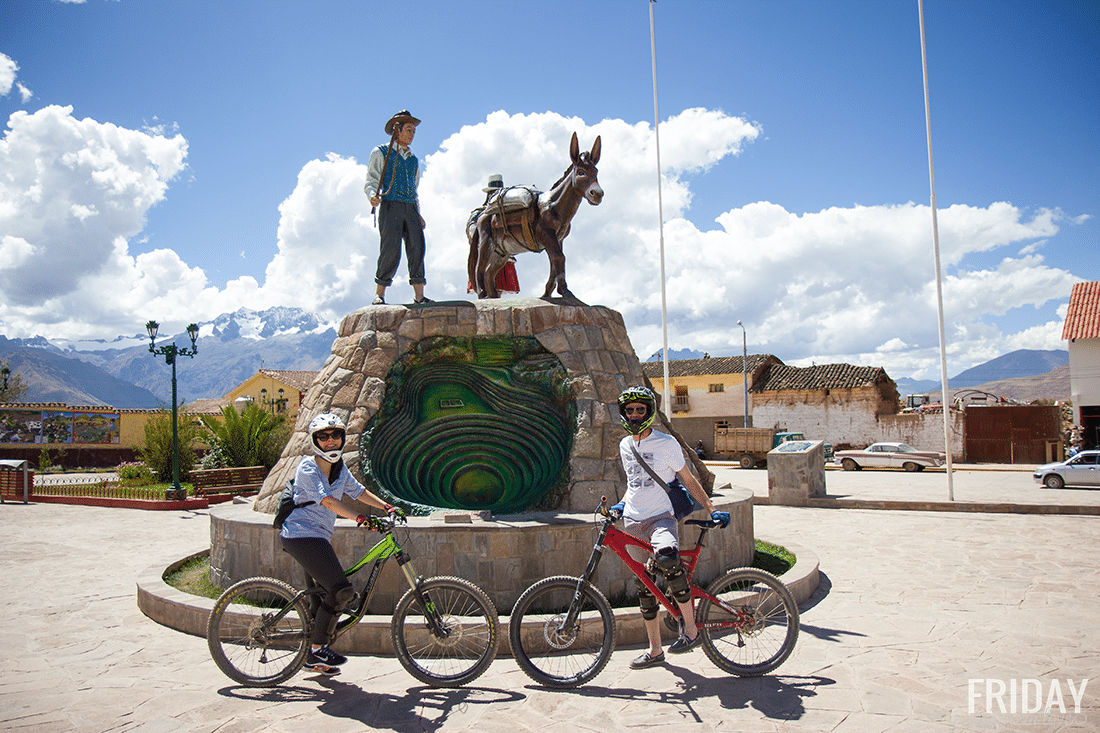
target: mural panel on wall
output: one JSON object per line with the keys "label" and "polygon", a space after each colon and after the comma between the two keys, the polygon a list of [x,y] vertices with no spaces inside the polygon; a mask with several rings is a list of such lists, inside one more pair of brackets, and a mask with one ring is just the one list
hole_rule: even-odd
{"label": "mural panel on wall", "polygon": [[25,444],[119,444],[119,413],[84,412],[2,409],[0,413],[0,443]]}

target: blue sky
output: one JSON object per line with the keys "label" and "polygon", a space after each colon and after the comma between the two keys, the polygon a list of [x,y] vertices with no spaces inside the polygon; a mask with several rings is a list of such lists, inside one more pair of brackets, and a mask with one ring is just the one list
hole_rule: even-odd
{"label": "blue sky", "polygon": [[[601,135],[604,204],[581,208],[565,246],[570,287],[582,300],[619,309],[642,360],[661,346],[650,12],[646,0],[515,2],[272,2],[0,0],[0,117],[7,122],[0,150],[0,186],[0,332],[9,337],[105,338],[141,332],[144,321],[156,317],[165,332],[242,307],[298,306],[335,320],[370,301],[378,238],[361,185],[366,161],[389,115],[406,107],[423,120],[412,148],[425,165],[420,197],[428,228],[428,296],[466,299],[464,222],[489,174],[547,188],[563,171],[573,130],[586,150]],[[670,348],[740,354],[740,319],[746,324],[750,352],[775,354],[789,364],[844,362],[885,367],[892,376],[937,377],[939,360],[917,0],[760,1],[662,0],[655,5]],[[1071,284],[1100,278],[1097,247],[1100,206],[1100,12],[1094,2],[927,0],[925,9],[950,374],[1017,348],[1057,349]],[[518,264],[525,297],[540,295],[548,267],[544,255],[523,255]],[[389,300],[409,301],[412,290],[399,278]]]}

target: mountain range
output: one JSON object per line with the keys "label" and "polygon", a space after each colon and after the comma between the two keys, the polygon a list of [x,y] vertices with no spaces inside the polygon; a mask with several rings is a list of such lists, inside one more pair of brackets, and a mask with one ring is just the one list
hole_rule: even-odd
{"label": "mountain range", "polygon": [[[52,341],[40,335],[29,339],[8,339],[0,334],[0,358],[11,359],[11,369],[20,374],[29,388],[23,402],[61,402],[73,405],[108,405],[119,408],[154,408],[171,404],[171,368],[162,357],[150,354],[148,335],[140,334],[107,341]],[[178,398],[183,401],[221,397],[263,367],[282,370],[318,370],[330,354],[337,326],[301,309],[278,307],[262,311],[242,309],[200,324],[195,358],[183,357],[177,359]],[[950,389],[974,388],[1023,401],[1069,398],[1068,350],[1017,350],[964,371],[949,380]],[[896,379],[900,395],[928,393],[939,390],[939,381],[901,378]],[[158,336],[158,348],[174,341],[179,347],[190,349],[190,340],[182,334],[174,336]],[[704,353],[684,348],[668,352],[675,359],[701,358]],[[660,353],[652,355],[647,361],[658,361]]]}
{"label": "mountain range", "polygon": [[[20,373],[29,388],[23,402],[64,402],[83,405],[105,404],[120,408],[154,408],[171,404],[171,368],[162,356],[150,354],[147,334],[108,341],[52,342],[40,336],[30,339],[7,339],[0,335],[0,357],[11,359],[11,369]],[[182,401],[221,397],[263,367],[285,370],[317,370],[330,354],[336,335],[336,324],[322,322],[318,317],[300,309],[279,307],[261,311],[242,309],[200,324],[195,357],[177,357],[177,397]],[[189,351],[192,345],[186,335],[157,335],[157,348],[173,342]]]}

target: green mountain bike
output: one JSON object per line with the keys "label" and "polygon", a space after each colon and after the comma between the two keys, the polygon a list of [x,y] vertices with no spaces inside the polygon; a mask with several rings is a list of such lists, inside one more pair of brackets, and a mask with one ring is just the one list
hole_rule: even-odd
{"label": "green mountain bike", "polygon": [[[396,605],[391,622],[391,636],[396,655],[403,667],[422,683],[437,687],[457,687],[477,679],[494,660],[499,641],[499,623],[494,603],[481,589],[464,579],[453,577],[420,578],[415,572],[408,555],[395,538],[395,519],[371,516],[363,525],[384,535],[358,562],[343,572],[349,577],[373,562],[365,587],[355,602],[344,611],[337,624],[337,639],[363,618],[380,572],[390,558],[395,558],[410,587]],[[216,601],[208,621],[207,640],[213,660],[226,675],[245,686],[270,688],[289,679],[303,666],[309,649],[315,608],[326,591],[317,585],[299,591],[286,582],[268,577],[255,577],[242,580],[228,588]]]}

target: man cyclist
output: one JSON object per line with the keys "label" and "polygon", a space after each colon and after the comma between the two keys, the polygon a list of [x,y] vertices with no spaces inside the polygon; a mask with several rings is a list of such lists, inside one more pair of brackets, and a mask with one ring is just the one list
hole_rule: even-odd
{"label": "man cyclist", "polygon": [[[666,578],[669,593],[679,605],[683,620],[681,635],[668,649],[671,654],[686,653],[701,644],[701,636],[696,625],[688,578],[679,555],[677,523],[668,493],[655,481],[638,461],[635,451],[666,484],[677,477],[698,503],[710,514],[716,514],[713,505],[695,476],[690,472],[678,441],[670,435],[655,431],[650,427],[656,416],[656,400],[652,391],[644,387],[629,387],[620,394],[617,401],[622,424],[629,434],[620,441],[620,457],[628,481],[623,510],[624,531],[652,545],[654,552],[652,558],[639,547],[628,546],[627,551],[634,560],[646,563],[651,579],[659,572]],[[631,662],[631,669],[641,669],[662,664],[665,658],[662,648],[657,599],[640,581],[636,580],[639,593],[639,603],[649,642],[649,650]]]}

